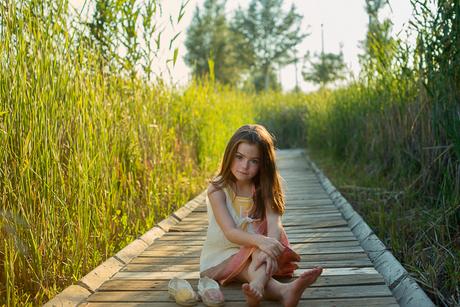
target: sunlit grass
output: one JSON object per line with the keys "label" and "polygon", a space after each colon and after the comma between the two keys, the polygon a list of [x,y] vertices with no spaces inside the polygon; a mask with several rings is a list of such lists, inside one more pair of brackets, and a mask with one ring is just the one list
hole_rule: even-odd
{"label": "sunlit grass", "polygon": [[[445,12],[458,10],[458,4],[442,1],[446,6],[440,6],[438,16],[429,17],[437,20],[418,27],[425,32],[426,45],[407,54],[407,47],[401,44],[391,67],[379,75],[364,75],[362,79],[344,88],[316,93],[314,99],[309,99],[308,144],[315,158],[326,170],[340,190],[349,198],[369,224],[437,304],[446,305],[458,304],[460,295],[460,248],[459,241],[460,209],[459,152],[456,148],[460,142],[460,118],[458,114],[458,84],[453,86],[453,80],[458,79],[458,70],[448,63],[459,63],[459,55],[442,44],[456,44],[455,29],[447,29],[443,32],[430,32],[427,24],[435,27],[441,18],[448,20],[456,16]],[[410,63],[421,63],[418,67],[412,67]]]}
{"label": "sunlit grass", "polygon": [[171,90],[160,84],[156,86],[129,76],[107,74],[99,69],[99,58],[87,44],[71,41],[70,30],[63,28],[66,22],[53,25],[52,19],[42,20],[32,12],[35,4],[30,3],[30,7],[24,4],[20,13],[11,11],[21,6],[1,6],[0,73],[0,188],[1,194],[0,235],[0,304],[15,305],[40,305],[70,285],[176,209],[205,187],[207,179],[217,167],[227,139],[242,124],[254,121],[252,111],[246,107],[243,95],[208,82],[192,85],[185,91]]}

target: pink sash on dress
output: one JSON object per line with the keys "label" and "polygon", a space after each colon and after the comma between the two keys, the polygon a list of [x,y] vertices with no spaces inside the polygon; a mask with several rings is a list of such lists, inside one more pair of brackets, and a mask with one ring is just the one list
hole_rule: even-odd
{"label": "pink sash on dress", "polygon": [[[246,265],[252,254],[257,248],[255,247],[242,246],[237,254],[232,256],[223,270],[217,273],[213,278],[223,285],[227,284],[232,281],[235,277],[239,275]],[[285,277],[289,278],[293,276],[293,272],[299,267],[295,262],[300,262],[300,256],[290,248],[290,245],[285,231],[282,229],[280,236],[280,241],[285,247],[285,249],[277,259],[278,265],[278,271],[273,274],[273,277]],[[267,220],[253,223],[257,234],[267,235]]]}

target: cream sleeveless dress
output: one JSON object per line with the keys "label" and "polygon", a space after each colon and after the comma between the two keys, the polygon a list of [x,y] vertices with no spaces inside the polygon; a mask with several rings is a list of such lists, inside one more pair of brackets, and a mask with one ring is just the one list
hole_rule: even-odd
{"label": "cream sleeveless dress", "polygon": [[[200,261],[200,273],[221,263],[239,251],[241,246],[231,242],[227,239],[217,222],[214,216],[210,202],[208,197],[206,197],[207,211],[209,225],[207,231],[207,235],[201,252]],[[254,232],[252,225],[252,219],[248,217],[248,213],[253,205],[253,201],[251,197],[236,196],[232,189],[228,187],[224,187],[223,190],[226,197],[226,206],[237,227],[249,232]]]}

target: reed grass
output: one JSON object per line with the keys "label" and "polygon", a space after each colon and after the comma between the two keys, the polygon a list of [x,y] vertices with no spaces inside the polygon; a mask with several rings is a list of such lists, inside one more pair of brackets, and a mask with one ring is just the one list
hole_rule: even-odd
{"label": "reed grass", "polygon": [[352,202],[364,218],[431,297],[436,304],[446,306],[459,304],[460,294],[460,243],[460,157],[458,147],[460,136],[458,65],[460,59],[458,51],[459,37],[458,19],[460,8],[458,1],[437,1],[435,9],[431,9],[427,1],[412,1],[418,19],[411,23],[419,35],[416,49],[398,41],[395,56],[387,70],[371,75],[364,74],[360,80],[344,88],[316,94],[321,96],[309,102],[309,144],[314,159],[319,161],[339,188]]}
{"label": "reed grass", "polygon": [[74,36],[66,15],[66,8],[51,2],[30,1],[19,3],[11,2],[1,6],[0,33],[0,187],[1,195],[0,222],[0,305],[40,305],[74,282],[150,228],[204,188],[207,179],[216,169],[227,139],[242,123],[253,122],[252,111],[247,109],[243,95],[210,82],[196,83],[184,91],[169,89],[160,83],[155,85],[128,73],[111,74],[100,66],[101,57],[85,37]]}
{"label": "reed grass", "polygon": [[298,148],[306,146],[308,121],[307,118],[307,100],[306,96],[300,93],[283,93],[269,91],[271,92],[262,92],[257,95],[252,96],[252,105],[254,109],[256,121],[264,126],[274,135],[276,140],[275,144],[277,148]]}

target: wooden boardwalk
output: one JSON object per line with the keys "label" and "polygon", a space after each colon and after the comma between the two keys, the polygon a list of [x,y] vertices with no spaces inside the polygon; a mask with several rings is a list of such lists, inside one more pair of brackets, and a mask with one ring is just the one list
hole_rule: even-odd
{"label": "wooden boardwalk", "polygon": [[[398,306],[396,300],[386,285],[382,276],[374,269],[373,265],[328,195],[323,188],[302,154],[296,150],[278,152],[278,165],[282,176],[285,180],[286,202],[286,212],[282,220],[293,248],[302,256],[296,274],[320,264],[325,268],[322,275],[315,284],[304,292],[299,306]],[[177,306],[168,296],[167,287],[168,281],[175,276],[187,279],[196,290],[199,274],[199,259],[201,247],[205,238],[207,225],[206,207],[203,202],[191,213],[125,266],[109,280],[102,284],[82,305],[87,306]],[[222,288],[226,301],[226,306],[246,306],[240,284],[235,283]],[[279,306],[276,302],[264,302],[261,306]],[[197,306],[205,306],[201,302]]]}

